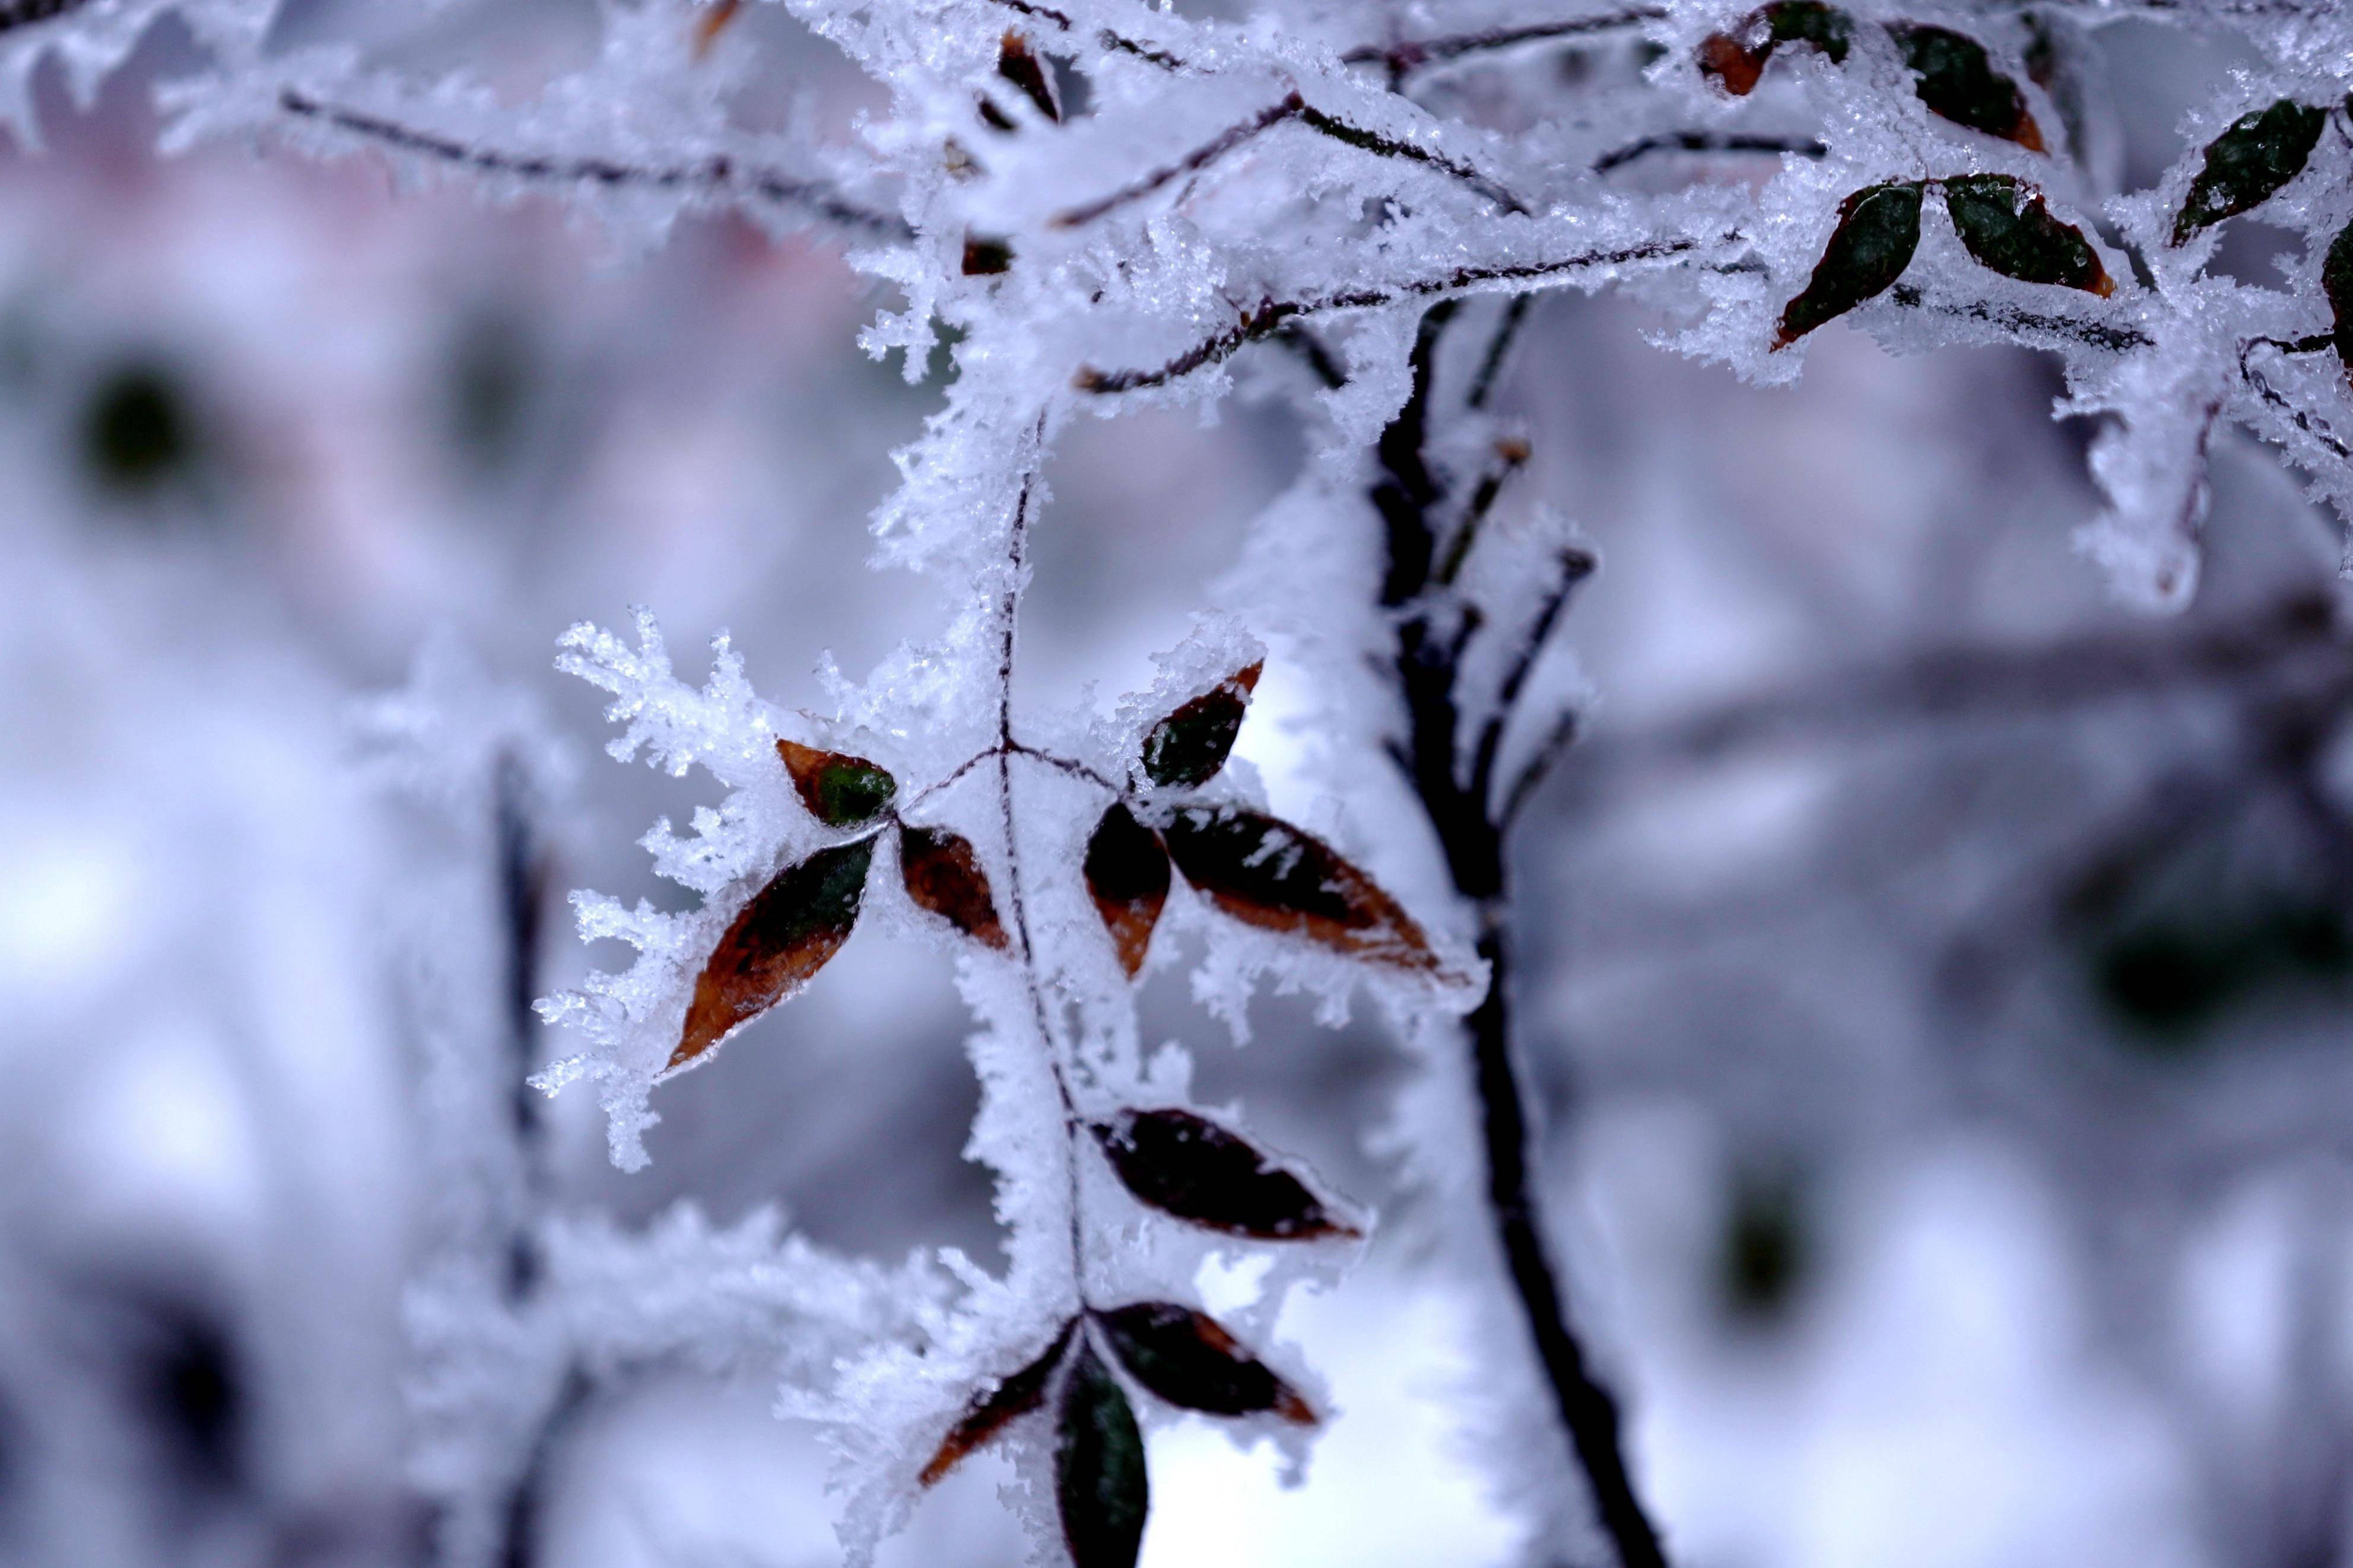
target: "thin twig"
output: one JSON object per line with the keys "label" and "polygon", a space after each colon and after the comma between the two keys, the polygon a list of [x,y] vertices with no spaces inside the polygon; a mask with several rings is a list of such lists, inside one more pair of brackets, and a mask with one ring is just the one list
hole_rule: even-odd
{"label": "thin twig", "polygon": [[1596,174],[1607,174],[1657,151],[1678,151],[1695,153],[1727,153],[1795,155],[1817,161],[1828,155],[1825,144],[1816,140],[1740,134],[1723,134],[1689,131],[1647,136],[1606,153],[1590,166]]}
{"label": "thin twig", "polygon": [[1352,65],[1378,64],[1388,70],[1393,89],[1414,71],[1477,55],[1510,49],[1527,44],[1621,29],[1664,17],[1665,11],[1653,6],[1633,6],[1616,12],[1530,25],[1353,48],[1342,55],[1342,62]]}
{"label": "thin twig", "polygon": [[1465,405],[1474,411],[1484,408],[1499,378],[1502,370],[1534,301],[1534,292],[1514,294],[1501,316],[1467,394]]}
{"label": "thin twig", "polygon": [[1505,731],[1515,713],[1522,690],[1548,642],[1549,637],[1575,588],[1592,574],[1597,563],[1591,552],[1572,547],[1562,552],[1556,563],[1557,575],[1524,634],[1498,689],[1495,706],[1480,731],[1471,777],[1471,790],[1484,810],[1493,783],[1493,769]]}
{"label": "thin twig", "polygon": [[1176,162],[1152,172],[1100,199],[1063,211],[1049,219],[1050,227],[1075,228],[1149,195],[1175,180],[1203,168],[1274,126],[1299,115],[1305,104],[1295,91],[1247,121],[1236,124]]}
{"label": "thin twig", "polygon": [[[1176,55],[1132,38],[1108,28],[1098,28],[1095,34],[1096,42],[1107,50],[1123,53],[1171,71],[1186,68],[1187,62]],[[1067,32],[1077,33],[1078,26],[1069,15],[1054,8],[1030,3],[1027,0],[991,0],[995,4],[1021,15],[1053,23]]]}
{"label": "thin twig", "polygon": [[1277,125],[1292,121],[1359,151],[1422,163],[1462,183],[1506,213],[1525,216],[1529,210],[1514,194],[1472,166],[1434,151],[1350,124],[1308,104],[1296,90],[1247,120],[1234,124],[1176,162],[1155,170],[1100,199],[1061,212],[1049,219],[1050,227],[1078,227],[1148,195],[1185,175],[1199,172]]}
{"label": "thin twig", "polygon": [[378,144],[452,165],[543,184],[663,190],[694,189],[800,208],[839,226],[902,240],[913,237],[912,229],[899,216],[858,205],[824,183],[790,176],[773,170],[742,167],[723,153],[692,163],[639,165],[592,155],[558,155],[480,146],[366,112],[330,104],[289,87],[280,92],[280,107],[288,114],[316,121]]}
{"label": "thin twig", "polygon": [[2022,335],[2032,333],[2069,341],[2107,353],[2119,353],[2151,348],[2155,341],[2137,327],[2047,314],[1986,301],[1956,302],[1928,300],[1917,287],[1900,283],[1889,290],[1887,298],[1897,306],[1986,323],[2006,332]]}
{"label": "thin twig", "polygon": [[1493,283],[1538,280],[1585,270],[1685,256],[1700,249],[1704,242],[1688,237],[1652,241],[1547,261],[1460,268],[1438,277],[1415,279],[1380,289],[1348,290],[1302,300],[1268,300],[1243,313],[1235,326],[1203,341],[1156,368],[1105,372],[1084,366],[1072,382],[1079,390],[1107,395],[1164,384],[1227,358],[1250,342],[1269,334],[1295,320],[1336,311],[1376,308],[1402,301],[1470,292]]}

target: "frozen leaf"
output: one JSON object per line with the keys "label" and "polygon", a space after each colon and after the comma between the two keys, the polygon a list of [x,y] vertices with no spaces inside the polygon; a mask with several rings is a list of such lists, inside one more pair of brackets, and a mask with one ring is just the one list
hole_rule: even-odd
{"label": "frozen leaf", "polygon": [[1151,782],[1157,786],[1189,788],[1208,782],[1227,762],[1247,711],[1248,700],[1262,674],[1262,662],[1248,666],[1208,693],[1187,701],[1166,716],[1147,734],[1143,746],[1143,769]]}
{"label": "frozen leaf", "polygon": [[1006,240],[969,235],[965,239],[960,269],[964,276],[989,276],[1002,274],[1009,269],[1013,258],[1012,247]]}
{"label": "frozen leaf", "polygon": [[1124,805],[1115,801],[1105,812],[1090,839],[1082,868],[1089,892],[1111,936],[1124,971],[1132,978],[1140,971],[1171,884],[1170,858],[1157,837],[1139,824]]}
{"label": "frozen leaf", "polygon": [[2171,243],[2179,247],[2199,229],[2247,211],[2267,199],[2303,170],[2322,132],[2326,111],[2284,100],[2239,118],[2205,150],[2202,170],[2193,180],[2172,232]]}
{"label": "frozen leaf", "polygon": [[888,772],[865,758],[805,746],[779,737],[776,747],[807,809],[821,821],[834,827],[853,827],[871,821],[888,808],[896,794],[895,781]]}
{"label": "frozen leaf", "polygon": [[1124,1389],[1089,1344],[1082,1343],[1063,1389],[1059,1414],[1055,1462],[1057,1496],[1064,1534],[1075,1568],[1134,1568],[1150,1504],[1143,1437]]}
{"label": "frozen leaf", "polygon": [[1119,1362],[1144,1387],[1175,1405],[1217,1415],[1238,1415],[1271,1411],[1296,1424],[1314,1425],[1315,1414],[1295,1390],[1242,1349],[1230,1333],[1207,1315],[1173,1302],[1142,1302],[1097,1314]]}
{"label": "frozen leaf", "polygon": [[1947,177],[1942,182],[1947,208],[1968,251],[1978,263],[2012,279],[2083,289],[2105,298],[2115,286],[2083,232],[2052,217],[2042,195],[2010,175],[1984,174]]}
{"label": "frozen leaf", "polygon": [[1113,1120],[1090,1126],[1124,1184],[1141,1201],[1188,1222],[1237,1236],[1282,1240],[1357,1236],[1358,1230],[1336,1218],[1307,1185],[1237,1134],[1190,1111],[1169,1108],[1122,1111]]}
{"label": "frozen leaf", "polygon": [[998,76],[1020,89],[1050,121],[1060,121],[1061,115],[1058,99],[1044,64],[1018,32],[1008,30],[1002,38],[998,64]]}
{"label": "frozen leaf", "polygon": [[1810,43],[1821,50],[1834,64],[1845,61],[1852,37],[1852,21],[1844,13],[1818,0],[1782,0],[1751,14],[1734,32],[1711,35],[1699,46],[1699,68],[1734,96],[1745,96],[1752,91],[1776,47],[1785,43]]}
{"label": "frozen leaf", "polygon": [[997,951],[1007,951],[1009,942],[994,904],[990,887],[971,843],[960,835],[943,829],[902,826],[899,841],[902,877],[908,895],[918,906],[946,920],[957,931]]}
{"label": "frozen leaf", "polygon": [[1252,926],[1303,938],[1347,955],[1404,968],[1428,970],[1438,962],[1419,925],[1371,879],[1315,837],[1279,819],[1246,807],[1224,805],[1182,809],[1163,832],[1176,868],[1227,915]]}
{"label": "frozen leaf", "polygon": [[780,872],[754,897],[725,932],[697,981],[681,1038],[668,1065],[673,1069],[699,1057],[730,1032],[797,992],[838,952],[855,924],[874,847],[872,837],[822,849]]}
{"label": "frozen leaf", "polygon": [[2018,143],[2038,153],[2045,150],[2044,141],[2019,87],[2011,79],[1995,70],[1983,46],[1963,34],[1944,27],[1917,24],[1896,24],[1889,29],[1915,79],[1917,94],[1931,111],[1963,126]]}
{"label": "frozen leaf", "polygon": [[2353,224],[2348,224],[2334,239],[2325,258],[2322,272],[2322,286],[2334,315],[2334,344],[2348,379],[2353,379]]}
{"label": "frozen leaf", "polygon": [[1053,1372],[1062,1359],[1078,1320],[1068,1320],[1043,1352],[1032,1362],[1000,1381],[991,1391],[976,1397],[920,1473],[920,1485],[929,1487],[936,1483],[967,1455],[990,1441],[1010,1422],[1042,1406]]}
{"label": "frozen leaf", "polygon": [[1900,277],[1917,247],[1923,184],[1916,182],[1874,185],[1853,193],[1841,204],[1838,223],[1806,289],[1789,302],[1779,320],[1774,348],[1779,349],[1885,290]]}

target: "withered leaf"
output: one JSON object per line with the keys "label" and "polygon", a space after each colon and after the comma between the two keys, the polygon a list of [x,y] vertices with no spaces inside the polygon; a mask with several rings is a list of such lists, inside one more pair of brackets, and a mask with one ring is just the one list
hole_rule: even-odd
{"label": "withered leaf", "polygon": [[965,240],[960,269],[965,276],[986,276],[1002,274],[1008,270],[1014,258],[1010,243],[1007,240],[969,234]]}
{"label": "withered leaf", "polygon": [[2269,198],[2304,169],[2321,134],[2327,111],[2284,100],[2239,118],[2205,150],[2202,169],[2193,180],[2170,237],[2172,245],[2180,246],[2199,229],[2249,210]]}
{"label": "withered leaf", "polygon": [[1208,782],[1227,762],[1247,710],[1248,700],[1262,674],[1262,663],[1252,663],[1205,694],[1187,701],[1160,721],[1146,735],[1141,753],[1145,775],[1157,786],[1190,788]]}
{"label": "withered leaf", "polygon": [[1060,101],[1043,62],[1017,31],[1008,30],[1002,37],[997,74],[1022,91],[1050,121],[1060,122],[1061,116]]}
{"label": "withered leaf", "polygon": [[1078,1320],[1067,1321],[1050,1344],[1035,1360],[1005,1378],[991,1390],[976,1396],[922,1471],[919,1484],[927,1488],[936,1483],[967,1455],[990,1441],[1009,1423],[1042,1405],[1052,1375],[1071,1339]]}
{"label": "withered leaf", "polygon": [[1279,819],[1244,806],[1182,808],[1163,833],[1176,868],[1226,914],[1251,926],[1301,937],[1353,957],[1408,969],[1434,970],[1438,962],[1419,925],[1370,878],[1320,840]]}
{"label": "withered leaf", "polygon": [[807,809],[821,821],[834,827],[853,827],[873,820],[889,807],[897,792],[895,781],[888,772],[865,758],[803,745],[780,737],[776,747]]}
{"label": "withered leaf", "polygon": [[1818,0],[1780,0],[1749,15],[1733,32],[1711,35],[1700,45],[1698,62],[1703,73],[1715,79],[1733,96],[1745,96],[1753,90],[1770,55],[1783,43],[1809,43],[1820,49],[1833,63],[1843,63],[1852,40],[1852,20],[1842,12]]}
{"label": "withered leaf", "polygon": [[1137,822],[1124,804],[1114,802],[1105,812],[1089,840],[1082,868],[1090,894],[1111,936],[1122,967],[1131,979],[1140,971],[1172,882],[1168,855],[1158,837]]}
{"label": "withered leaf", "polygon": [[674,1069],[697,1058],[733,1029],[797,992],[837,952],[854,928],[874,849],[872,837],[825,848],[779,872],[752,899],[726,931],[698,978],[681,1039],[667,1066]]}
{"label": "withered leaf", "polygon": [[1075,1568],[1134,1568],[1150,1505],[1144,1441],[1126,1394],[1090,1344],[1082,1342],[1062,1390],[1055,1460],[1057,1499],[1064,1534]]}
{"label": "withered leaf", "polygon": [[1211,1121],[1179,1108],[1125,1110],[1108,1121],[1091,1123],[1091,1129],[1123,1184],[1141,1201],[1187,1222],[1232,1235],[1274,1240],[1355,1237],[1360,1232],[1334,1215],[1319,1197],[1300,1180],[1240,1136]]}
{"label": "withered leaf", "polygon": [[1888,27],[1915,80],[1915,91],[1932,112],[1966,127],[2012,142],[2041,153],[2046,145],[2020,88],[2010,78],[1994,69],[1985,47],[1962,33],[1938,26],[1904,22]]}
{"label": "withered leaf", "polygon": [[1271,1411],[1294,1424],[1314,1425],[1315,1415],[1299,1393],[1245,1351],[1224,1327],[1207,1315],[1174,1302],[1142,1302],[1097,1314],[1118,1360],[1141,1384],[1173,1405],[1217,1415],[1238,1415]]}
{"label": "withered leaf", "polygon": [[2353,224],[2349,224],[2335,238],[2326,255],[2321,276],[2324,293],[2332,309],[2334,324],[2333,338],[2341,366],[2349,380],[2353,380]]}
{"label": "withered leaf", "polygon": [[1773,346],[1777,351],[1886,289],[1900,277],[1917,247],[1923,184],[1917,182],[1868,186],[1851,195],[1841,203],[1838,222],[1806,288],[1784,308]]}
{"label": "withered leaf", "polygon": [[2113,294],[2115,285],[2082,231],[2052,216],[2043,196],[2008,174],[1982,174],[1947,177],[1942,183],[1947,207],[1965,247],[1975,260],[1995,271],[2023,281],[2079,289],[2104,297]]}
{"label": "withered leaf", "polygon": [[899,841],[902,879],[909,896],[918,906],[946,920],[955,930],[999,952],[1010,946],[994,904],[990,887],[972,844],[961,836],[944,829],[902,826]]}

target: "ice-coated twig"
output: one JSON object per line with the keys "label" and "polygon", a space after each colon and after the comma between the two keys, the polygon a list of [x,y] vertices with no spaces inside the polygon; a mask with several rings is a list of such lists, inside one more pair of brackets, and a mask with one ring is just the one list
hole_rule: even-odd
{"label": "ice-coated twig", "polygon": [[1234,327],[1200,342],[1159,366],[1149,369],[1108,371],[1082,367],[1072,383],[1080,391],[1108,395],[1167,384],[1227,358],[1242,347],[1293,321],[1336,311],[1371,309],[1411,300],[1475,292],[1499,282],[1532,282],[1642,261],[1670,260],[1700,251],[1702,240],[1674,237],[1546,261],[1458,268],[1434,277],[1409,280],[1381,288],[1343,291],[1299,300],[1268,300],[1243,313]]}
{"label": "ice-coated twig", "polygon": [[897,241],[913,237],[913,229],[898,216],[859,205],[825,182],[788,175],[776,170],[743,166],[724,153],[681,164],[639,164],[596,155],[526,152],[478,144],[320,100],[291,87],[280,91],[279,106],[290,116],[323,124],[359,139],[435,162],[538,184],[698,192],[794,208],[844,229]]}
{"label": "ice-coated twig", "polygon": [[1823,159],[1829,151],[1823,142],[1811,138],[1687,131],[1645,136],[1598,158],[1591,166],[1595,174],[1606,174],[1657,152],[1676,151],[1695,153],[1728,153],[1793,155],[1811,160]]}
{"label": "ice-coated twig", "polygon": [[1379,45],[1359,46],[1342,54],[1344,64],[1383,66],[1392,89],[1398,89],[1416,72],[1480,55],[1504,51],[1530,44],[1623,30],[1663,18],[1668,13],[1655,6],[1633,6],[1609,13]]}
{"label": "ice-coated twig", "polygon": [[1341,143],[1377,155],[1419,163],[1462,183],[1504,212],[1524,215],[1529,210],[1515,195],[1485,174],[1461,160],[1350,124],[1309,104],[1296,90],[1252,117],[1234,124],[1176,162],[1162,167],[1099,199],[1061,212],[1049,220],[1050,227],[1079,227],[1155,192],[1175,180],[1203,170],[1276,126],[1293,121]]}

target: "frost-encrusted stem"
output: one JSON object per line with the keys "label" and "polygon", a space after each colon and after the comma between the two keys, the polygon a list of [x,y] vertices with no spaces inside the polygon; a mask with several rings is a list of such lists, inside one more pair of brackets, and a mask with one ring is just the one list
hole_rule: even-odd
{"label": "frost-encrusted stem", "polygon": [[[1300,320],[1338,311],[1372,309],[1403,301],[1471,293],[1498,282],[1539,281],[1587,270],[1687,256],[1703,248],[1698,238],[1675,237],[1542,261],[1461,267],[1432,277],[1412,279],[1380,288],[1341,291],[1300,300],[1265,300],[1254,309],[1243,310],[1235,326],[1206,339],[1155,368],[1108,371],[1085,366],[1075,375],[1073,385],[1085,392],[1104,395],[1165,384],[1226,359],[1245,345]],[[1739,237],[1726,235],[1716,243],[1729,243]]]}
{"label": "frost-encrusted stem", "polygon": [[1006,584],[1000,596],[996,755],[1000,820],[1007,867],[1007,905],[1012,920],[1016,953],[1039,1046],[1060,1100],[1071,1291],[1081,1306],[1086,1305],[1087,1289],[1079,1141],[1083,1130],[1039,974],[1028,912],[1010,763],[1015,753],[1028,752],[1016,742],[1012,730],[1012,690],[1019,609],[1027,571],[1027,539],[1045,422],[1042,416],[1031,437],[1030,468],[1024,477],[1008,529]]}
{"label": "frost-encrusted stem", "polygon": [[520,151],[478,144],[367,112],[323,101],[294,88],[280,90],[279,105],[287,115],[321,123],[359,139],[435,162],[538,184],[703,192],[797,208],[835,226],[888,240],[911,240],[913,230],[896,215],[858,205],[824,182],[741,164],[723,153],[688,163],[642,165],[597,155]]}
{"label": "frost-encrusted stem", "polygon": [[1612,12],[1535,24],[1491,28],[1482,31],[1358,47],[1342,54],[1344,64],[1384,66],[1392,89],[1398,90],[1416,71],[1479,55],[1504,51],[1529,44],[1625,29],[1664,17],[1666,13],[1656,6],[1633,6]]}
{"label": "frost-encrusted stem", "polygon": [[1817,161],[1827,156],[1828,147],[1817,139],[1686,131],[1645,136],[1606,153],[1590,165],[1595,174],[1606,174],[1657,152],[1676,151],[1696,153],[1730,153],[1780,155],[1785,153]]}
{"label": "frost-encrusted stem", "polygon": [[[1380,471],[1370,496],[1387,531],[1389,567],[1381,597],[1395,613],[1396,642],[1391,664],[1404,710],[1404,732],[1390,747],[1438,841],[1456,890],[1474,909],[1478,952],[1490,967],[1490,989],[1464,1024],[1486,1173],[1485,1197],[1498,1247],[1552,1402],[1622,1568],[1665,1568],[1664,1550],[1626,1466],[1618,1401],[1596,1375],[1574,1330],[1550,1256],[1530,1166],[1531,1121],[1513,1049],[1511,907],[1505,868],[1506,826],[1550,760],[1575,732],[1573,717],[1563,716],[1499,806],[1493,797],[1493,773],[1504,731],[1520,709],[1529,674],[1574,587],[1591,573],[1592,558],[1581,551],[1561,552],[1553,584],[1516,636],[1499,689],[1483,719],[1470,712],[1461,681],[1463,656],[1482,628],[1433,566],[1438,560],[1438,516],[1450,485],[1428,458],[1439,346],[1455,312],[1450,300],[1427,312],[1412,354],[1412,393],[1376,447]],[[1461,757],[1467,729],[1475,733],[1474,758],[1466,778]]]}
{"label": "frost-encrusted stem", "polygon": [[1231,126],[1179,160],[1147,174],[1100,199],[1061,212],[1049,220],[1050,227],[1070,228],[1082,226],[1147,195],[1185,175],[1200,172],[1274,127],[1293,121],[1341,143],[1380,156],[1403,159],[1430,167],[1468,186],[1505,213],[1525,215],[1529,209],[1512,192],[1472,165],[1440,153],[1356,126],[1312,106],[1295,89],[1261,112]]}

